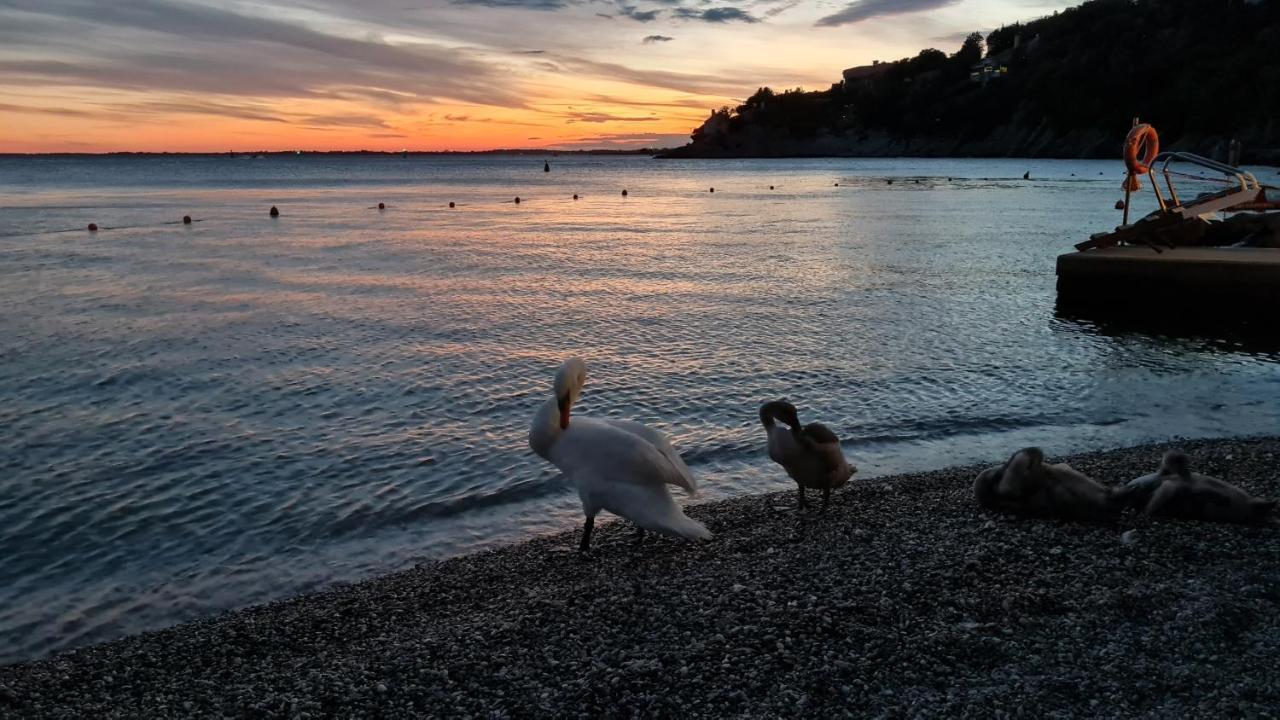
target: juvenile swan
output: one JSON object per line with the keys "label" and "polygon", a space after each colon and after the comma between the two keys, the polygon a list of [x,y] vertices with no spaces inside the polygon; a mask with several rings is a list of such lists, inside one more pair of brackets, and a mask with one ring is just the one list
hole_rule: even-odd
{"label": "juvenile swan", "polygon": [[759,409],[760,420],[766,431],[769,457],[784,468],[790,477],[797,482],[800,508],[807,508],[806,488],[821,489],[824,511],[828,505],[831,491],[844,485],[857,470],[846,460],[837,436],[825,426],[815,422],[801,427],[796,408],[785,399],[766,403]]}
{"label": "juvenile swan", "polygon": [[1104,486],[1065,464],[1045,464],[1043,452],[1038,448],[1032,447],[1017,451],[1002,465],[990,468],[979,474],[974,483],[974,495],[979,504],[988,509],[1012,513],[1063,518],[1092,520],[1109,519],[1117,516],[1123,505],[1123,492],[1118,492]]}
{"label": "juvenile swan", "polygon": [[575,417],[570,421],[571,407],[578,399],[586,379],[586,365],[581,359],[571,358],[561,365],[555,376],[554,393],[535,413],[528,442],[535,453],[554,464],[576,485],[586,520],[579,551],[589,555],[594,518],[602,509],[628,519],[640,528],[640,537],[645,530],[690,539],[707,539],[712,535],[702,524],[684,515],[666,488],[667,484],[681,487],[692,497],[697,489],[693,475],[663,434],[636,422]]}
{"label": "juvenile swan", "polygon": [[1265,522],[1268,516],[1277,507],[1277,502],[1254,498],[1243,490],[1223,480],[1193,472],[1188,457],[1180,451],[1170,451],[1164,455],[1158,472],[1129,481],[1126,486],[1130,505],[1143,510],[1147,515],[1165,517],[1248,524]]}

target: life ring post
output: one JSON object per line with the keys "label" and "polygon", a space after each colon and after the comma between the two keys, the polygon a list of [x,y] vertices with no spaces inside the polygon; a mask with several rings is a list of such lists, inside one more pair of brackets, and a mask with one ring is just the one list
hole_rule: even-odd
{"label": "life ring post", "polygon": [[[1122,224],[1127,225],[1129,220],[1129,202],[1132,192],[1142,188],[1140,176],[1152,172],[1154,162],[1159,153],[1159,137],[1154,127],[1146,123],[1139,123],[1138,118],[1134,118],[1134,124],[1125,139],[1123,153],[1127,173],[1123,188],[1125,192],[1125,206]],[[1166,204],[1153,178],[1153,188],[1161,210],[1166,210]]]}

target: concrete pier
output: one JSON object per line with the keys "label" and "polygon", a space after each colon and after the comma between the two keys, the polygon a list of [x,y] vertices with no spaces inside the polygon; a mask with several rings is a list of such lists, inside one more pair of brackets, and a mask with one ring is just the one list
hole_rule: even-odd
{"label": "concrete pier", "polygon": [[1148,247],[1118,246],[1064,254],[1057,258],[1057,287],[1060,300],[1079,302],[1120,299],[1182,301],[1202,306],[1218,306],[1242,301],[1280,303],[1280,248],[1187,247],[1161,248],[1161,253]]}

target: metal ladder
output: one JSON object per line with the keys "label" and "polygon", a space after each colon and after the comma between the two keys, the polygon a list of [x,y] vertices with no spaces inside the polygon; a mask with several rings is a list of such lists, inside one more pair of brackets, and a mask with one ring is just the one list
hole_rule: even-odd
{"label": "metal ladder", "polygon": [[[1252,173],[1189,152],[1166,152],[1158,155],[1152,165],[1164,160],[1161,169],[1169,199],[1165,198],[1154,178],[1152,184],[1161,211],[1175,213],[1185,218],[1209,215],[1222,211],[1280,209],[1280,202],[1267,200],[1264,187]],[[1177,162],[1190,163],[1219,173],[1232,180],[1232,185],[1218,192],[1200,196],[1184,204],[1178,196],[1173,184],[1171,165]]]}

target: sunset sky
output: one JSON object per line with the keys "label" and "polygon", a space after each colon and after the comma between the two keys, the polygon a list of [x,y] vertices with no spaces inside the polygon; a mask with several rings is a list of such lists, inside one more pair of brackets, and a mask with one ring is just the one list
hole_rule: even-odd
{"label": "sunset sky", "polygon": [[0,0],[0,152],[201,151],[318,149],[451,150],[528,147],[647,147],[681,145],[712,108],[739,102],[758,87],[826,89],[846,67],[909,56],[928,46],[954,53],[966,33],[1045,15],[1077,3],[1042,0],[334,0],[200,2],[179,0]]}

